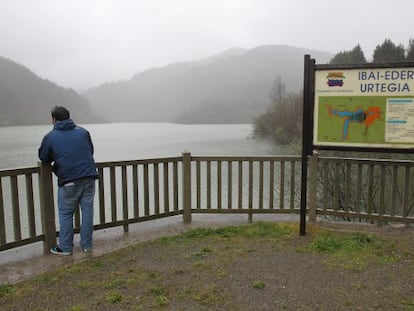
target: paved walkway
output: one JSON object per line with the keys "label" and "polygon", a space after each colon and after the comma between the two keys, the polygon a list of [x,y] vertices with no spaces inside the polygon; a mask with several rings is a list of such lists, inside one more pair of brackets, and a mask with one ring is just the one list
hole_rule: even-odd
{"label": "paved walkway", "polygon": [[[13,284],[35,276],[40,273],[48,271],[52,271],[60,267],[69,265],[92,257],[96,257],[101,255],[130,245],[164,236],[176,235],[191,228],[204,227],[215,227],[236,224],[247,224],[248,220],[247,215],[220,215],[193,215],[191,224],[184,224],[182,220],[182,216],[176,216],[163,219],[149,221],[130,225],[128,234],[123,232],[123,226],[119,227],[96,231],[94,234],[94,249],[92,253],[83,253],[79,246],[79,236],[75,234],[75,248],[72,256],[60,256],[43,253],[43,244],[40,242],[6,251],[0,252],[0,285],[7,284]],[[294,221],[298,221],[298,215],[254,215],[254,221],[263,220]]]}

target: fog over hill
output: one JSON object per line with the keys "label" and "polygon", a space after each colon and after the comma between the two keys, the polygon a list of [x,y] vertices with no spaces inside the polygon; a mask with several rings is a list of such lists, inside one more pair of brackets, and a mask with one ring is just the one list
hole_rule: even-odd
{"label": "fog over hill", "polygon": [[96,122],[100,120],[92,114],[88,101],[73,90],[63,88],[47,80],[41,78],[27,68],[8,59],[0,57],[0,126],[34,125],[43,124],[49,124],[51,121],[50,110],[56,105],[61,105],[65,106],[70,110],[73,117],[77,122]]}
{"label": "fog over hill", "polygon": [[133,122],[140,121],[150,122],[155,121],[193,123],[251,123],[255,117],[263,113],[270,102],[270,94],[273,83],[277,77],[281,77],[290,91],[301,91],[303,84],[303,63],[305,54],[310,54],[320,63],[326,63],[334,56],[329,53],[280,45],[270,45],[249,49],[242,49],[234,48],[209,58],[189,62],[172,64],[161,68],[154,68],[136,74],[129,80],[103,84],[97,87],[90,89],[83,94],[89,101],[94,111],[108,121],[116,122],[121,121]]}
{"label": "fog over hill", "polygon": [[80,96],[74,89],[66,89],[38,76],[29,69],[8,59],[0,57],[0,126],[48,124],[50,120],[50,109],[57,104],[68,107],[74,120],[79,123],[116,122],[170,122],[193,123],[250,123],[259,115],[263,113],[269,104],[271,88],[275,80],[279,77],[283,80],[290,91],[301,91],[303,83],[303,70],[304,54],[310,54],[320,63],[328,62],[334,56],[329,53],[279,45],[274,45],[247,49],[233,48],[211,57],[200,60],[171,64],[161,68],[153,68],[136,74],[129,80],[108,83],[89,89]]}

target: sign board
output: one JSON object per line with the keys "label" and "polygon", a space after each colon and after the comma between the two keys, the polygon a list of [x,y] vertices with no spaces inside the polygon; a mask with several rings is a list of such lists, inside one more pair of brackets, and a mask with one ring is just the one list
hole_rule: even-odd
{"label": "sign board", "polygon": [[306,228],[307,190],[307,168],[309,156],[313,154],[313,149],[355,151],[404,152],[414,152],[414,62],[378,64],[369,63],[363,64],[337,65],[315,64],[315,60],[310,58],[310,55],[305,55],[304,70],[302,148],[301,198],[300,219],[300,234],[305,236]]}
{"label": "sign board", "polygon": [[394,149],[409,149],[414,148],[414,65],[405,68],[400,62],[400,67],[393,67],[389,64],[385,67],[377,67],[373,64],[367,67],[349,68],[345,67],[341,68],[326,65],[321,68],[315,65],[314,75],[313,146],[352,147]]}

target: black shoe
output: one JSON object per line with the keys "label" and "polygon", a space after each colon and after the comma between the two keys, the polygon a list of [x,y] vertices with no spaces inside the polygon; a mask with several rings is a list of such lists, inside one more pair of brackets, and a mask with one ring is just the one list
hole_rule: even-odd
{"label": "black shoe", "polygon": [[65,256],[72,255],[72,252],[67,251],[63,251],[59,246],[55,246],[50,249],[50,251],[51,253],[57,255],[61,255]]}

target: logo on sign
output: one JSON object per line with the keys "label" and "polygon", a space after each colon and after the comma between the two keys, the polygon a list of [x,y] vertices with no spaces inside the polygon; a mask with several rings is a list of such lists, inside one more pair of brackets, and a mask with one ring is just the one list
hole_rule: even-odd
{"label": "logo on sign", "polygon": [[343,72],[329,72],[327,76],[327,83],[329,87],[341,87],[345,84],[344,83],[343,79],[345,79],[345,77],[343,74]]}

